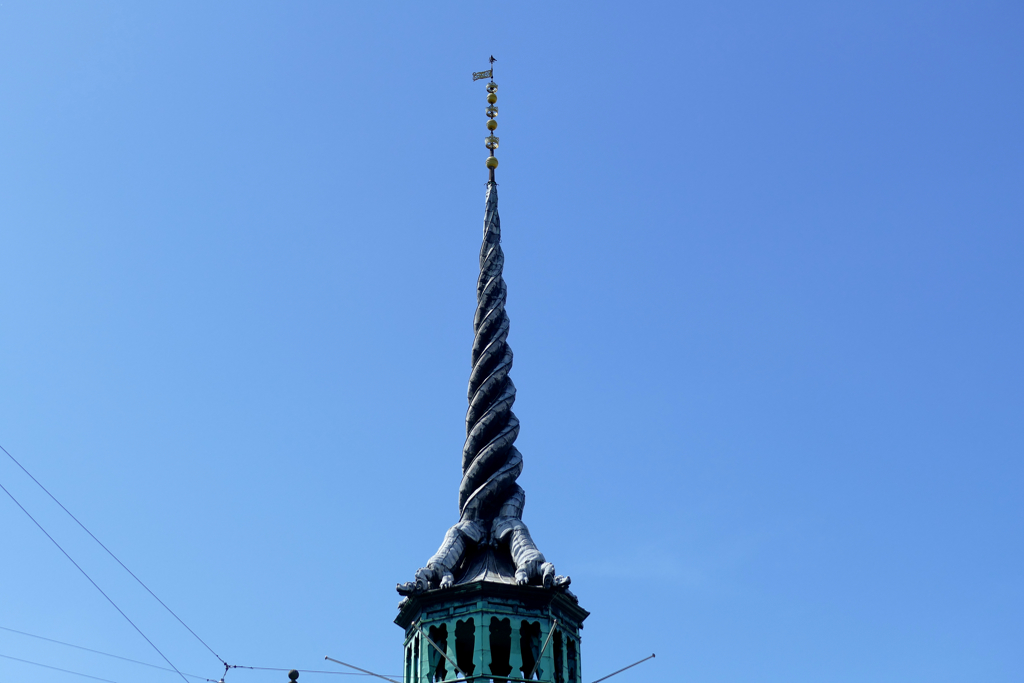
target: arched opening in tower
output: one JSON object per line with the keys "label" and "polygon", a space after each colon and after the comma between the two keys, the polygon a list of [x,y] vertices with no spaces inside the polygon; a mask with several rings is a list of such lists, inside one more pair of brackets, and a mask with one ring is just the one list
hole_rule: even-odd
{"label": "arched opening in tower", "polygon": [[520,632],[520,645],[522,657],[522,663],[521,670],[523,678],[528,678],[536,668],[535,677],[539,680],[541,672],[537,664],[540,656],[541,642],[541,626],[539,622],[529,622],[524,620],[521,625]]}
{"label": "arched opening in tower", "polygon": [[447,652],[447,642],[448,634],[446,623],[439,626],[430,626],[428,636],[438,648],[429,647],[429,659],[430,669],[429,674],[431,683],[444,680],[447,676],[446,659],[438,650],[439,649],[443,652]]}
{"label": "arched opening in tower", "polygon": [[495,676],[508,677],[513,668],[509,662],[511,653],[511,626],[509,618],[501,619],[492,616],[489,626],[489,641],[491,656],[490,671]]}
{"label": "arched opening in tower", "polygon": [[561,631],[557,631],[554,635],[553,647],[554,665],[554,683],[565,683],[563,667],[564,665],[563,639]]}
{"label": "arched opening in tower", "polygon": [[473,661],[475,642],[475,620],[471,617],[464,621],[461,620],[457,621],[455,629],[455,639],[456,661],[459,671],[467,676],[472,676],[475,668]]}
{"label": "arched opening in tower", "polygon": [[578,672],[578,656],[576,642],[570,639],[568,643],[567,670],[568,668],[567,675],[568,683],[579,683]]}

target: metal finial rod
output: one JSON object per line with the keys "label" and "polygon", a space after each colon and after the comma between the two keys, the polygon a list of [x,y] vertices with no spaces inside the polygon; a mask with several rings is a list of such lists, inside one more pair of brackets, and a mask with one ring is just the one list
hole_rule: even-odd
{"label": "metal finial rod", "polygon": [[655,654],[650,655],[650,656],[640,660],[632,664],[602,678],[596,680],[591,683],[599,683],[606,680],[611,677],[623,672],[646,661],[650,659],[655,658]]}

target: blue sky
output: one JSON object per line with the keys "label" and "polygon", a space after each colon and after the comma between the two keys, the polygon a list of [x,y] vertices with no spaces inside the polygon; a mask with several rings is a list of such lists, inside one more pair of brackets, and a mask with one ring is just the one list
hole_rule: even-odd
{"label": "blue sky", "polygon": [[[537,542],[590,610],[581,657],[587,683],[654,651],[659,656],[616,680],[808,682],[1019,682],[1024,675],[1023,361],[1024,6],[1008,2],[370,3],[2,2],[0,20],[0,441],[230,664],[325,670],[325,654],[388,674],[401,671],[394,583],[410,579],[455,520],[484,188],[484,91],[469,75],[498,57],[501,209],[527,520]],[[7,498],[1,499],[0,625],[156,664],[161,660]],[[219,679],[219,662],[146,595],[10,462],[0,462],[0,479],[182,671]],[[0,653],[126,683],[180,678],[0,630]],[[0,658],[0,679],[59,683],[84,679]],[[233,669],[228,683],[285,682],[284,673]],[[302,683],[342,678],[308,673]]]}

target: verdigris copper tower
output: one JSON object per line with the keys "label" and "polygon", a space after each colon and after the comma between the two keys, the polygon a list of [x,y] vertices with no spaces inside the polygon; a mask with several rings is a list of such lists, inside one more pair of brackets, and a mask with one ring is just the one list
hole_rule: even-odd
{"label": "verdigris copper tower", "polygon": [[580,631],[588,612],[579,606],[567,576],[556,576],[554,567],[536,547],[522,518],[526,494],[516,481],[523,468],[523,456],[514,446],[520,423],[512,411],[516,389],[509,375],[513,356],[508,344],[509,320],[505,310],[506,297],[495,169],[497,97],[492,69],[474,74],[474,81],[487,78],[487,137],[489,180],[487,185],[468,396],[467,435],[462,457],[462,478],[459,490],[459,521],[448,530],[439,549],[415,575],[414,581],[397,586],[403,598],[395,622],[405,629],[404,683],[433,683],[437,681],[545,681],[549,683],[580,683]]}

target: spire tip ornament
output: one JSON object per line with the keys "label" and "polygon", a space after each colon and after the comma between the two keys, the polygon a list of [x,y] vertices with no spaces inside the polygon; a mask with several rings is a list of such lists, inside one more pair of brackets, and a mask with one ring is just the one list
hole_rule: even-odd
{"label": "spire tip ornament", "polygon": [[486,127],[490,133],[485,139],[485,146],[490,152],[490,156],[485,160],[485,165],[489,170],[489,181],[494,182],[494,171],[498,165],[498,161],[493,152],[498,146],[499,138],[493,134],[498,125],[495,119],[498,113],[497,96],[498,85],[493,80],[494,69],[493,64],[496,60],[492,54],[490,58],[491,70],[473,73],[473,82],[486,78],[491,79],[486,86],[486,100],[488,104],[484,112],[487,117]]}

